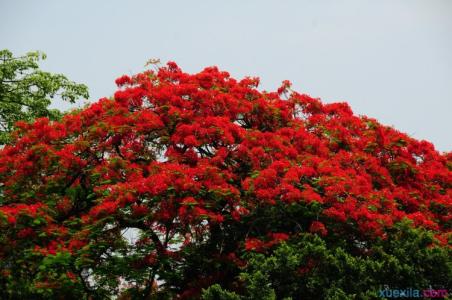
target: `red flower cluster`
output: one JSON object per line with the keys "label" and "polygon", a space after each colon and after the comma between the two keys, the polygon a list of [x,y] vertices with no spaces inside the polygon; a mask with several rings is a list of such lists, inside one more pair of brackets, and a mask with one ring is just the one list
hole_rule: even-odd
{"label": "red flower cluster", "polygon": [[245,250],[251,251],[251,250],[259,252],[278,244],[289,239],[289,235],[285,233],[269,233],[265,239],[267,240],[265,241],[255,238],[247,238],[245,241]]}

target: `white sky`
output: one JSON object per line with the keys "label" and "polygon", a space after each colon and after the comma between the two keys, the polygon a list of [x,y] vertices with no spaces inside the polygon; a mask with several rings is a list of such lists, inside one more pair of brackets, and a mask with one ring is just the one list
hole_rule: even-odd
{"label": "white sky", "polygon": [[[441,151],[452,151],[452,4],[452,0],[338,0],[334,1],[320,0],[272,0],[212,0],[148,1],[86,0],[69,1],[61,0],[18,0],[14,1],[0,0],[0,49],[7,48],[18,54],[33,50],[43,50],[49,57],[41,67],[46,70],[65,74],[71,79],[89,85],[92,101],[115,93],[114,79],[123,74],[132,74],[143,70],[145,62],[150,58],[159,58],[164,62],[172,59],[187,72],[196,72],[207,66],[216,65],[237,77],[260,76],[263,89],[274,90],[284,78],[293,81],[295,90],[322,98],[323,102],[348,101],[356,113],[368,115],[411,135],[416,138],[430,140]],[[67,104],[57,103],[58,108],[68,108]]]}

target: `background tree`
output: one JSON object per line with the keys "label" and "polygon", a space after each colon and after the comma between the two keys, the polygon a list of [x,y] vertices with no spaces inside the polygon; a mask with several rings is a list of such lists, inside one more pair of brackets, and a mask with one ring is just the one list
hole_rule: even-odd
{"label": "background tree", "polygon": [[80,97],[87,99],[89,97],[87,87],[82,84],[77,84],[67,79],[64,75],[45,72],[39,69],[39,61],[46,58],[45,54],[37,51],[28,53],[23,56],[15,57],[11,51],[7,50],[0,50],[0,145],[8,141],[10,132],[14,129],[14,123],[20,120],[30,121],[39,117],[47,117],[51,120],[55,120],[61,117],[61,112],[56,109],[50,109],[49,106],[54,98],[58,97],[66,101],[73,103]]}
{"label": "background tree", "polygon": [[[439,154],[429,142],[416,140],[371,118],[355,116],[346,103],[322,104],[319,100],[290,90],[290,83],[286,82],[275,92],[259,92],[257,79],[247,78],[239,81],[213,67],[196,74],[186,74],[173,62],[165,67],[116,80],[119,89],[111,99],[104,98],[84,109],[67,114],[59,122],[40,117],[33,123],[19,122],[11,142],[0,151],[0,296],[4,299],[106,299],[116,296],[129,299],[376,299],[380,288],[449,288],[452,282],[451,241],[452,154]],[[123,237],[130,231],[137,233],[132,241]]]}

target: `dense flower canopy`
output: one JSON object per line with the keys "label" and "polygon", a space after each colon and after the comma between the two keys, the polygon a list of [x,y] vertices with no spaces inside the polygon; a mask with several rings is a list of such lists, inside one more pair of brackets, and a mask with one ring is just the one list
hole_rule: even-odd
{"label": "dense flower canopy", "polygon": [[[448,247],[451,229],[452,155],[438,153],[431,143],[414,139],[371,118],[354,115],[346,103],[321,104],[320,100],[291,90],[289,81],[275,92],[262,92],[257,89],[259,80],[255,78],[236,79],[212,66],[196,74],[186,74],[173,62],[154,71],[147,71],[132,77],[124,76],[116,80],[119,89],[111,99],[104,98],[84,109],[68,114],[59,122],[41,118],[32,123],[19,122],[12,143],[0,150],[0,281],[11,290],[16,282],[29,283],[30,294],[37,288],[44,295],[51,290],[81,286],[84,292],[94,295],[117,294],[122,285],[148,295],[158,290],[171,290],[173,297],[186,298],[194,297],[211,284],[228,282],[247,263],[245,257],[250,253],[266,254],[276,247],[307,234],[317,236],[331,244],[345,243],[350,252],[367,255],[374,241],[385,241],[396,224],[411,220],[410,226],[432,232],[428,247]],[[129,242],[123,238],[125,231],[132,229],[140,234]],[[299,269],[301,276],[310,270],[311,262]]]}

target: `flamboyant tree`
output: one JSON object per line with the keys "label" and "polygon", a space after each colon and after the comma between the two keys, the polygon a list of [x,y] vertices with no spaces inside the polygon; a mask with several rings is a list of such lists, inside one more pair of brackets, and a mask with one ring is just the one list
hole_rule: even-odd
{"label": "flamboyant tree", "polygon": [[84,109],[64,116],[60,122],[39,118],[33,123],[19,122],[11,143],[0,151],[0,292],[2,299],[34,298],[101,299],[116,296],[122,299],[373,299],[384,284],[393,287],[443,288],[451,286],[451,212],[452,154],[439,154],[429,142],[416,140],[371,118],[355,116],[346,103],[323,104],[317,99],[292,91],[287,81],[275,92],[258,91],[258,79],[248,78],[238,81],[213,66],[195,74],[186,74],[173,62],[156,70],[117,79],[118,90],[111,99],[104,98]]}

